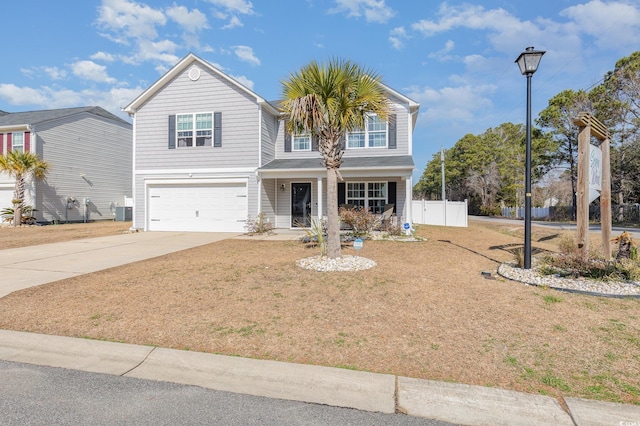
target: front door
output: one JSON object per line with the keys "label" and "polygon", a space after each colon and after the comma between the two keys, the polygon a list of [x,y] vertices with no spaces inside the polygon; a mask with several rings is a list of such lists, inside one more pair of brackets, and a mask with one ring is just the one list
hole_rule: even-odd
{"label": "front door", "polygon": [[311,223],[311,183],[291,183],[291,227],[310,227]]}

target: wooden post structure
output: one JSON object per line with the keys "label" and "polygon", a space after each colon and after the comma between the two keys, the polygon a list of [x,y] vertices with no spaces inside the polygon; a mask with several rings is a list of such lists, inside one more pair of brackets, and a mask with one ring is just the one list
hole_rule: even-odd
{"label": "wooden post structure", "polygon": [[581,111],[573,122],[579,127],[578,144],[578,179],[577,202],[577,241],[579,253],[585,258],[588,254],[589,212],[589,194],[590,142],[592,134],[600,141],[600,148],[602,152],[602,174],[600,200],[602,248],[604,258],[608,260],[611,258],[611,248],[610,243],[612,231],[611,202],[610,140],[610,134],[604,125],[589,113]]}

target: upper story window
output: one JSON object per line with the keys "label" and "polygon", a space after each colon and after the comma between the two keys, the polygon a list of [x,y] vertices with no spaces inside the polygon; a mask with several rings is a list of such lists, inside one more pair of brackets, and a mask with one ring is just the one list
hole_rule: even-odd
{"label": "upper story window", "polygon": [[178,147],[189,147],[212,146],[213,122],[213,113],[195,113],[193,114],[180,114],[176,115],[176,138]]}
{"label": "upper story window", "polygon": [[11,141],[12,149],[13,150],[21,152],[24,152],[24,133],[22,132],[18,132],[16,133],[12,133],[12,137]]}
{"label": "upper story window", "polygon": [[347,149],[378,148],[386,148],[388,136],[387,133],[387,122],[380,120],[377,115],[371,115],[366,117],[364,128],[351,132],[347,133],[346,137],[347,141],[346,145]]}
{"label": "upper story window", "polygon": [[293,151],[311,151],[311,138],[309,134],[299,134],[297,135],[293,135],[292,140],[293,138]]}

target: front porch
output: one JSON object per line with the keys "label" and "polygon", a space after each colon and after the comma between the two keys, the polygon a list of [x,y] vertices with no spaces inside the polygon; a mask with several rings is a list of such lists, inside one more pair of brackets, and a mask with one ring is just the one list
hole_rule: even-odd
{"label": "front porch", "polygon": [[[290,229],[309,227],[313,218],[322,219],[326,217],[327,191],[326,169],[322,167],[319,159],[306,160],[277,160],[258,170],[259,190],[259,211],[278,228]],[[354,167],[353,162],[346,159],[339,171],[343,179],[338,185],[338,205],[350,205],[365,208],[376,214],[382,214],[385,206],[393,203],[395,215],[401,223],[412,221],[411,207],[413,162],[409,164],[384,166],[384,160],[390,157],[381,157],[375,161],[377,167]],[[352,158],[357,161],[362,164],[362,158]],[[314,167],[284,167],[305,165]],[[392,157],[397,164],[399,157]]]}

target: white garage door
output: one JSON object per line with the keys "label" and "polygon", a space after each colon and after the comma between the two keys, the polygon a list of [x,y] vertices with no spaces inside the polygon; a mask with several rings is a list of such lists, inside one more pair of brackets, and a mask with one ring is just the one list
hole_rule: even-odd
{"label": "white garage door", "polygon": [[14,194],[14,190],[13,185],[10,187],[4,186],[0,186],[0,210],[2,210],[9,207],[13,207],[12,202]]}
{"label": "white garage door", "polygon": [[182,231],[205,232],[244,232],[248,212],[246,183],[226,183],[212,184],[208,183],[193,185],[154,185],[148,187],[148,230],[153,231]]}

